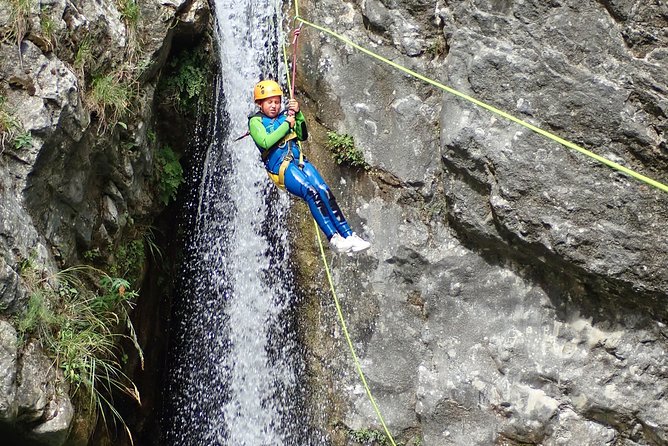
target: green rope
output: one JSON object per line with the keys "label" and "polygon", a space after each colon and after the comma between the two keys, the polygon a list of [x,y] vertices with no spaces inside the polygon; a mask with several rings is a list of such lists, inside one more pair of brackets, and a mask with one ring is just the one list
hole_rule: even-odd
{"label": "green rope", "polygon": [[305,24],[334,37],[368,55],[414,77],[461,98],[511,121],[523,126],[564,146],[573,149],[606,165],[621,172],[625,173],[636,179],[663,191],[668,193],[668,186],[612,161],[560,137],[520,119],[510,114],[429,78],[409,69],[353,42],[348,38],[329,29],[310,22],[296,15],[295,19]]}
{"label": "green rope", "polygon": [[325,253],[321,235],[317,224],[314,219],[315,229],[319,244],[322,258],[336,309],[341,325],[343,333],[348,345],[357,371],[369,399],[384,430],[387,437],[393,446],[397,446],[392,435],[391,435],[378,406],[372,394],[362,369],[347,328],[339,300],[337,296]]}
{"label": "green rope", "polygon": [[[355,365],[368,397],[379,419],[392,446],[397,446],[385,423],[384,419],[367,383],[365,376],[363,372],[348,331],[342,311],[335,289],[326,257],[322,240],[316,220],[313,220],[320,247],[323,261],[326,273],[341,325]],[[290,73],[288,67],[287,49],[283,43],[283,57],[286,69],[288,89],[291,89],[291,84]],[[298,143],[301,151],[301,145],[299,140]]]}

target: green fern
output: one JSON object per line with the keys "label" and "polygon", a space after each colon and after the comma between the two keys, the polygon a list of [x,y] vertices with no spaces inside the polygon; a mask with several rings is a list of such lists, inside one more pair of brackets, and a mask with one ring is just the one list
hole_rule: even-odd
{"label": "green fern", "polygon": [[156,161],[159,196],[164,205],[168,204],[170,200],[175,199],[178,188],[184,182],[183,173],[183,169],[179,161],[179,157],[168,145],[157,151]]}

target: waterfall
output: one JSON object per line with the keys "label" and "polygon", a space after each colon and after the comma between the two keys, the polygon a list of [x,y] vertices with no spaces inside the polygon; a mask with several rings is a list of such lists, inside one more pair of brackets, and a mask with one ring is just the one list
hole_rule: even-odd
{"label": "waterfall", "polygon": [[290,310],[295,299],[286,224],[287,197],[270,186],[251,137],[233,142],[247,130],[247,117],[253,110],[251,89],[260,78],[274,77],[286,70],[280,63],[280,4],[266,0],[215,0],[216,32],[221,67],[216,87],[215,108],[203,133],[208,136],[197,142],[201,159],[197,160],[190,183],[192,193],[187,205],[187,232],[172,325],[166,416],[163,420],[165,444],[172,446],[201,446],[224,445],[242,446],[327,444],[309,426],[304,406],[303,363],[296,341]]}

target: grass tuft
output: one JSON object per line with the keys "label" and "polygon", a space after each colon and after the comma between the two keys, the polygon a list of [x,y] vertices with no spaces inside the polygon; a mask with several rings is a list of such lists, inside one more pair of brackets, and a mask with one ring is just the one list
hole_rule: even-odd
{"label": "grass tuft", "polygon": [[56,45],[57,41],[55,37],[56,23],[51,15],[52,9],[50,6],[42,6],[40,10],[40,16],[39,14],[40,22],[40,34],[47,44],[48,45],[48,49],[52,50]]}
{"label": "grass tuft", "polygon": [[88,102],[92,111],[96,112],[100,120],[101,125],[113,126],[118,122],[120,118],[128,112],[133,93],[129,82],[124,82],[122,73],[112,73],[101,76],[94,77],[92,81],[90,90],[88,93]]}
{"label": "grass tuft", "polygon": [[20,44],[28,30],[29,22],[29,18],[32,9],[36,4],[36,0],[9,0],[10,12],[11,30],[8,36],[18,44]]}
{"label": "grass tuft", "polygon": [[143,368],[143,353],[138,343],[128,312],[132,307],[137,294],[125,279],[111,277],[97,269],[87,266],[69,268],[60,272],[53,277],[43,277],[31,264],[22,269],[22,278],[32,292],[27,308],[16,324],[24,341],[31,337],[39,341],[47,353],[51,356],[69,384],[71,396],[78,401],[85,401],[85,411],[101,416],[106,424],[110,421],[120,424],[132,440],[132,436],[124,420],[114,405],[112,395],[119,390],[140,403],[140,394],[132,381],[122,370],[122,352],[119,347],[120,341],[129,339],[139,355]]}
{"label": "grass tuft", "polygon": [[126,23],[129,27],[136,27],[138,23],[140,18],[141,12],[138,2],[135,0],[118,0],[118,6],[121,17]]}
{"label": "grass tuft", "polygon": [[82,76],[84,71],[88,68],[93,60],[92,47],[92,41],[90,36],[85,36],[79,44],[75,55],[74,62],[74,68],[79,71]]}
{"label": "grass tuft", "polygon": [[[13,146],[16,148],[21,148],[16,146],[16,139],[20,132],[22,127],[20,121],[9,110],[6,104],[6,98],[0,94],[0,154],[6,148],[8,144]],[[29,142],[33,142],[31,138]]]}

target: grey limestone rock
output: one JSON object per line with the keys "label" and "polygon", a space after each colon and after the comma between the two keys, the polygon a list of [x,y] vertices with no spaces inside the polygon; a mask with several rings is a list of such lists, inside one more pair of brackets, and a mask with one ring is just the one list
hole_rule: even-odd
{"label": "grey limestone rock", "polygon": [[56,376],[55,372],[52,366],[52,361],[33,343],[31,343],[21,350],[20,367],[18,373],[18,378],[19,385],[17,386],[15,403],[17,406],[17,418],[22,422],[27,424],[40,420],[44,415],[47,406],[55,394],[54,387],[54,383]]}
{"label": "grey limestone rock", "polygon": [[[155,213],[160,203],[152,189],[153,157],[147,134],[147,124],[152,122],[156,77],[171,50],[171,42],[177,32],[200,33],[209,25],[209,4],[204,0],[140,2],[140,18],[135,26],[128,26],[115,2],[80,0],[43,0],[31,4],[22,41],[7,39],[0,41],[0,91],[5,107],[19,123],[18,132],[28,141],[19,147],[9,143],[0,149],[0,423],[42,444],[63,445],[73,422],[74,408],[52,362],[35,343],[17,351],[16,333],[5,319],[19,314],[26,308],[28,293],[21,268],[34,267],[50,275],[63,265],[79,264],[78,256],[98,238],[101,243],[111,244],[132,217]],[[131,58],[143,70],[132,115],[121,125],[104,130],[86,105],[92,74],[106,74],[121,67]],[[3,0],[0,4],[0,35],[8,37],[14,24],[9,3]],[[83,67],[77,61],[77,51],[83,47],[90,52]],[[49,22],[51,37],[43,28]]]}
{"label": "grey limestone rock", "polygon": [[[422,437],[424,446],[514,444],[569,445],[666,445],[668,406],[665,400],[667,332],[668,194],[457,97],[418,82],[311,29],[303,46],[304,89],[313,100],[317,119],[340,133],[350,133],[376,172],[368,177],[349,170],[329,172],[344,210],[354,226],[374,243],[369,255],[334,264],[334,276],[365,372],[390,428],[402,442]],[[609,1],[449,1],[430,4],[368,0],[360,3],[317,2],[309,6],[310,17],[381,55],[656,180],[667,183],[666,118],[668,79],[665,48],[668,42],[665,2]],[[337,339],[323,369],[333,368],[330,384],[344,401],[345,424],[351,428],[380,427],[351,367],[329,303],[322,305],[324,331]],[[421,38],[401,45],[412,25]]]}
{"label": "grey limestone rock", "polygon": [[0,319],[0,420],[4,421],[13,419],[16,415],[15,394],[16,396],[16,381],[17,347],[18,343],[15,329],[6,321]]}

